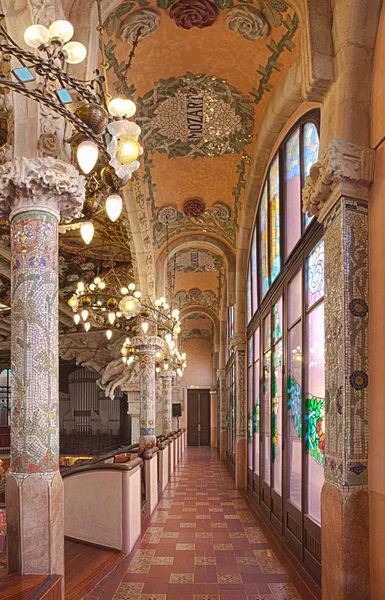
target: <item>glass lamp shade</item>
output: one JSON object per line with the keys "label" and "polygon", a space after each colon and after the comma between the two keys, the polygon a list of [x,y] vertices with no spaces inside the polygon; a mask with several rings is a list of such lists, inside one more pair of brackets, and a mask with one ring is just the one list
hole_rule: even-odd
{"label": "glass lamp shade", "polygon": [[183,373],[182,369],[178,368],[177,371],[177,372],[180,378],[181,376],[182,378]]}
{"label": "glass lamp shade", "polygon": [[135,139],[128,135],[122,135],[118,138],[118,142],[116,155],[117,159],[122,165],[126,165],[136,161],[140,154],[140,145]]}
{"label": "glass lamp shade", "polygon": [[76,313],[73,318],[74,318],[75,325],[78,325],[80,321],[80,315],[77,313]]}
{"label": "glass lamp shade", "polygon": [[97,161],[99,152],[96,144],[89,140],[87,140],[80,143],[77,149],[77,160],[80,167],[82,171],[86,174],[90,173],[94,167]]}
{"label": "glass lamp shade", "polygon": [[76,296],[72,296],[68,301],[68,305],[73,309],[76,309],[78,305],[78,301]]}
{"label": "glass lamp shade", "polygon": [[92,222],[88,221],[81,225],[80,231],[83,241],[87,244],[88,244],[92,241],[94,233],[94,226]]}
{"label": "glass lamp shade", "polygon": [[181,329],[181,328],[178,324],[176,327],[175,325],[173,332],[174,330],[174,333],[178,335],[179,333],[180,335]]}
{"label": "glass lamp shade", "polygon": [[130,100],[121,98],[115,98],[110,101],[108,105],[108,111],[112,116],[121,118],[124,117],[129,118],[134,115],[136,111],[136,107],[135,103]]}
{"label": "glass lamp shade", "polygon": [[84,328],[86,332],[88,332],[91,326],[90,322],[85,322],[84,324]]}
{"label": "glass lamp shade", "polygon": [[135,316],[140,312],[141,306],[140,302],[136,298],[132,296],[126,296],[119,302],[119,308],[127,320]]}
{"label": "glass lamp shade", "polygon": [[165,339],[168,344],[170,344],[172,340],[172,336],[171,333],[167,333],[165,336]]}
{"label": "glass lamp shade", "polygon": [[115,321],[116,316],[114,312],[110,312],[108,315],[108,320],[112,326]]}
{"label": "glass lamp shade", "polygon": [[149,323],[147,321],[143,321],[141,325],[143,333],[146,334],[148,330],[149,326]]}
{"label": "glass lamp shade", "polygon": [[24,34],[24,40],[26,44],[32,48],[37,48],[44,44],[48,43],[50,39],[50,35],[48,29],[42,25],[37,24],[31,26],[27,28]]}
{"label": "glass lamp shade", "polygon": [[106,332],[106,336],[109,341],[112,337],[112,332],[111,330],[107,330]]}
{"label": "glass lamp shade", "polygon": [[58,20],[51,24],[49,28],[49,34],[52,39],[56,39],[63,43],[67,42],[73,37],[74,31],[72,24],[67,21],[63,20]]}
{"label": "glass lamp shade", "polygon": [[122,209],[122,198],[117,194],[112,194],[107,198],[106,203],[106,211],[111,221],[114,222],[118,219],[121,213]]}
{"label": "glass lamp shade", "polygon": [[73,41],[64,45],[63,50],[67,55],[65,61],[70,64],[78,64],[84,60],[86,56],[87,52],[86,48],[82,43]]}

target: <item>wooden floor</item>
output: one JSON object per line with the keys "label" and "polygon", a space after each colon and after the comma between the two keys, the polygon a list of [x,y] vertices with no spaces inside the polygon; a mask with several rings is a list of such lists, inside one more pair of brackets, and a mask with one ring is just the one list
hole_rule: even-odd
{"label": "wooden floor", "polygon": [[[65,600],[80,600],[94,588],[100,580],[113,570],[124,557],[121,553],[111,550],[107,550],[68,540],[65,540]],[[0,600],[26,600],[30,598],[40,596],[34,596],[41,588],[48,578],[44,576],[32,576],[8,575],[6,568],[0,566]]]}
{"label": "wooden floor", "polygon": [[87,545],[77,542],[65,540],[65,596],[66,600],[80,600],[93,589],[100,580],[117,566],[117,565],[125,556],[117,551],[107,550]]}

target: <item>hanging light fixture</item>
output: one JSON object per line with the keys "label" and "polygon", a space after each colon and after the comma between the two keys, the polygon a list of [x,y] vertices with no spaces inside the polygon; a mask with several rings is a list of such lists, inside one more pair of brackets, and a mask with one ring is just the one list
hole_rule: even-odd
{"label": "hanging light fixture", "polygon": [[57,41],[62,44],[69,41],[73,37],[74,33],[74,29],[71,23],[67,21],[63,20],[58,20],[51,24],[48,30],[51,41]]}
{"label": "hanging light fixture", "polygon": [[83,240],[87,245],[92,241],[94,234],[94,226],[92,222],[91,221],[87,221],[83,223],[82,224],[80,230]]}
{"label": "hanging light fixture", "polygon": [[82,171],[86,174],[90,173],[94,167],[97,161],[99,152],[96,144],[93,141],[87,140],[80,143],[77,149],[77,160],[80,167]]}
{"label": "hanging light fixture", "polygon": [[118,194],[112,194],[107,198],[106,203],[106,211],[111,221],[114,222],[118,219],[121,213],[123,204],[122,199]]}
{"label": "hanging light fixture", "polygon": [[107,330],[106,332],[106,336],[109,341],[112,337],[113,333],[111,330]]}

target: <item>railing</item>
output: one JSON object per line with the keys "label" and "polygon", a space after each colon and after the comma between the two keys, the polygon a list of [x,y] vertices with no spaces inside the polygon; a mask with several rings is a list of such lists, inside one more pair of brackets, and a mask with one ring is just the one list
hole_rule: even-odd
{"label": "railing", "polygon": [[111,458],[113,458],[117,455],[127,453],[137,454],[139,451],[139,444],[133,444],[121,443],[102,450],[96,453],[89,459],[84,459],[78,458],[73,465],[61,465],[61,471],[64,472],[75,467],[83,465],[100,463]]}
{"label": "railing", "polygon": [[120,443],[122,443],[121,436],[114,434],[111,430],[107,433],[101,433],[99,429],[95,433],[89,432],[82,432],[74,430],[70,433],[63,431],[60,432],[60,454],[72,454],[77,453],[82,455],[87,454],[92,454],[105,451],[109,448]]}

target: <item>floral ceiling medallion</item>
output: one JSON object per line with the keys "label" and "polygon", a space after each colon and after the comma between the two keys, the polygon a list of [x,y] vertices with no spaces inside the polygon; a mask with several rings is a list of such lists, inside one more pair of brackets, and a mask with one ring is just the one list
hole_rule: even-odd
{"label": "floral ceiling medallion", "polygon": [[189,30],[195,27],[202,29],[210,26],[215,23],[219,11],[216,5],[209,0],[180,0],[171,6],[170,15],[171,18],[175,19],[176,25],[184,29]]}
{"label": "floral ceiling medallion", "polygon": [[241,38],[250,41],[261,40],[266,38],[270,31],[270,26],[263,14],[258,10],[250,6],[237,5],[229,10],[226,22],[229,29],[238,33]]}
{"label": "floral ceiling medallion", "polygon": [[184,76],[159,81],[155,89],[148,92],[138,100],[137,121],[141,127],[147,150],[167,153],[169,157],[189,156],[193,158],[202,157],[218,157],[225,154],[240,153],[245,145],[250,144],[254,123],[254,112],[250,98],[244,95],[226,81],[217,77],[188,73]]}
{"label": "floral ceiling medallion", "polygon": [[203,214],[206,209],[205,203],[199,198],[193,198],[186,201],[183,206],[183,211],[186,216],[195,218],[199,217]]}
{"label": "floral ceiling medallion", "polygon": [[150,8],[143,8],[130,13],[121,23],[119,31],[119,36],[122,41],[133,45],[138,35],[140,29],[139,39],[140,41],[153,33],[158,29],[160,22],[160,15],[154,10]]}

